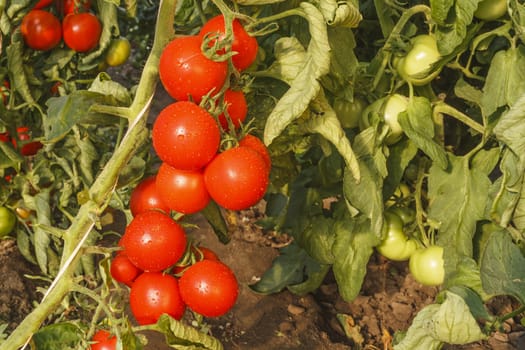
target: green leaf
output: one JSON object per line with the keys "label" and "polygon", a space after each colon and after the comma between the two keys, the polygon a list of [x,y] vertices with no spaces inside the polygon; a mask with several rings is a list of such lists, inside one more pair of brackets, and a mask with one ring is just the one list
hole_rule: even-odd
{"label": "green leaf", "polygon": [[265,127],[264,134],[264,141],[267,145],[271,144],[274,139],[281,134],[288,124],[302,115],[306,110],[310,102],[318,93],[320,89],[320,85],[319,81],[320,77],[328,73],[330,65],[330,48],[328,42],[327,30],[322,15],[315,6],[303,1],[300,6],[309,23],[311,38],[307,51],[304,64],[302,69],[291,83],[290,88],[282,97],[268,117]]}
{"label": "green leaf", "polygon": [[467,257],[461,257],[458,263],[455,271],[451,273],[445,282],[445,286],[447,289],[451,289],[455,287],[462,288],[468,287],[484,300],[488,300],[491,296],[486,293],[482,287],[481,279],[480,270],[475,260],[471,258]]}
{"label": "green leaf", "polygon": [[[481,107],[483,115],[488,116],[492,114],[500,107],[508,105],[512,107],[513,105],[519,103],[522,107],[524,103],[525,85],[525,47],[520,45],[518,48],[512,48],[506,51],[498,51],[495,55],[490,65],[483,90],[483,96],[481,102]],[[515,116],[510,120],[516,120]],[[500,130],[505,127],[501,125]]]}
{"label": "green leaf", "polygon": [[481,275],[481,279],[484,290],[488,293],[496,295],[509,295],[513,296],[519,300],[521,304],[525,304],[525,258],[519,247],[513,243],[511,236],[506,230],[502,230],[493,232],[488,241],[483,253],[480,264]]}
{"label": "green leaf", "polygon": [[434,125],[432,119],[432,110],[430,102],[427,98],[421,97],[415,97],[410,99],[408,105],[406,113],[403,112],[399,114],[398,121],[406,135],[441,168],[446,168],[448,163],[446,153],[444,149],[434,141]]}
{"label": "green leaf", "polygon": [[306,277],[305,281],[297,284],[288,285],[287,288],[289,291],[297,295],[305,295],[309,293],[313,292],[319,288],[325,279],[326,275],[330,269],[331,265],[325,264],[321,264],[317,263],[312,260],[307,260],[305,266],[305,273]]}
{"label": "green leaf", "polygon": [[180,350],[221,350],[224,348],[218,339],[199,331],[195,328],[189,325],[186,325],[182,322],[178,321],[163,313],[160,317],[156,324],[161,332],[164,333],[167,345]]}
{"label": "green leaf", "polygon": [[83,331],[75,324],[68,322],[62,322],[49,325],[42,328],[36,333],[33,335],[32,340],[34,343],[34,347],[39,350],[73,349],[77,349],[83,336]]}
{"label": "green leaf", "polygon": [[323,15],[327,24],[331,26],[346,26],[352,28],[354,28],[358,26],[362,19],[361,13],[359,12],[358,3],[355,4],[350,1],[323,0],[319,2],[319,8]]}
{"label": "green leaf", "polygon": [[432,18],[436,23],[440,24],[444,24],[454,4],[454,0],[430,0],[431,14]]}
{"label": "green leaf", "polygon": [[473,14],[477,8],[478,3],[482,0],[466,0],[456,1],[453,10],[455,15],[453,17],[448,13],[444,13],[448,5],[438,6],[438,0],[431,3],[439,16],[437,20],[443,20],[445,15],[449,18],[453,18],[453,23],[448,22],[441,26],[438,26],[438,30],[436,32],[436,37],[440,53],[444,56],[453,52],[463,41],[467,35],[468,27],[471,23],[473,19]]}
{"label": "green leaf", "polygon": [[416,156],[418,149],[416,145],[409,139],[405,138],[389,147],[390,154],[388,155],[387,162],[388,175],[385,179],[383,185],[383,198],[389,198],[398,186],[410,161]]}
{"label": "green leaf", "polygon": [[129,92],[128,89],[121,84],[115,81],[111,80],[109,76],[105,73],[100,73],[91,84],[89,88],[89,91],[100,93],[100,94],[113,96],[121,105],[128,106],[132,103],[132,97]]}
{"label": "green leaf", "polygon": [[332,249],[335,260],[332,267],[339,290],[339,292],[345,301],[350,302],[358,296],[366,274],[368,261],[373,253],[373,247],[379,244],[380,241],[376,234],[370,230],[370,220],[360,222],[346,218],[336,222],[334,226],[334,230],[336,237]]}
{"label": "green leaf", "polygon": [[302,283],[304,280],[304,271],[305,267],[308,262],[312,263],[314,261],[308,255],[305,250],[300,248],[297,244],[293,243],[281,249],[280,250],[280,255],[274,259],[271,268],[266,271],[257,283],[250,285],[250,288],[257,293],[265,294],[269,294],[278,292],[290,285],[296,285]]}
{"label": "green leaf", "polygon": [[226,244],[230,241],[230,237],[227,225],[225,221],[219,206],[213,201],[212,200],[201,212],[204,216],[210,225],[213,229],[218,238],[221,243]]}
{"label": "green leaf", "polygon": [[456,270],[458,263],[462,257],[473,257],[473,239],[476,227],[476,222],[484,217],[484,212],[487,201],[487,193],[490,186],[490,182],[486,167],[474,167],[477,163],[471,163],[469,156],[459,157],[449,155],[450,166],[447,172],[437,165],[432,165],[428,178],[428,196],[430,203],[428,210],[428,218],[439,224],[438,244],[444,247],[445,270],[448,275]]}
{"label": "green leaf", "polygon": [[403,340],[398,344],[394,346],[394,350],[402,350],[425,349],[437,350],[441,348],[442,343],[457,344],[465,344],[481,340],[486,338],[470,311],[463,298],[451,292],[447,291],[445,293],[446,300],[441,304],[432,304],[425,307],[418,313],[414,319]]}
{"label": "green leaf", "polygon": [[306,51],[300,42],[296,37],[281,37],[274,43],[274,52],[275,60],[268,69],[259,71],[256,72],[257,76],[270,77],[281,80],[291,86],[294,80],[302,70],[306,61],[307,57]]}
{"label": "green leaf", "polygon": [[8,68],[11,73],[13,90],[19,93],[26,102],[30,104],[35,104],[36,102],[29,87],[28,80],[23,64],[23,52],[24,44],[19,27],[12,33],[11,40],[11,45],[7,46],[6,51],[8,58],[7,62]]}
{"label": "green leaf", "polygon": [[310,218],[308,226],[301,232],[296,233],[294,236],[296,243],[304,249],[314,259],[323,264],[332,264],[334,261],[334,257],[332,253],[332,247],[335,237],[333,230],[334,219],[324,217],[319,215]]}

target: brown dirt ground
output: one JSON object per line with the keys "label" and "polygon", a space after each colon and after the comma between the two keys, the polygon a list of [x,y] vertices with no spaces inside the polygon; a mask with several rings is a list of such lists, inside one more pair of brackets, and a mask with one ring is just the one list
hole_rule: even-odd
{"label": "brown dirt ground", "polygon": [[[259,212],[249,211],[230,218],[232,241],[227,245],[222,245],[202,218],[197,218],[198,228],[189,230],[190,237],[215,251],[223,261],[233,269],[240,283],[240,292],[237,304],[231,312],[220,318],[207,320],[213,335],[222,341],[226,350],[310,349],[315,350],[388,349],[394,331],[406,330],[418,310],[433,301],[438,289],[422,286],[412,279],[405,263],[389,263],[378,257],[371,259],[361,294],[351,304],[341,300],[332,277],[328,276],[322,286],[314,293],[303,296],[294,295],[287,291],[267,296],[255,294],[248,288],[271,264],[272,260],[277,254],[276,246],[283,243],[283,239],[264,232],[252,223]],[[3,277],[0,281],[0,323],[9,322],[11,330],[31,310],[33,301],[40,296],[35,293],[35,281],[27,278],[26,274],[35,274],[35,268],[21,257],[12,238],[0,241],[0,273]],[[525,328],[512,318],[504,324],[502,332],[493,334],[487,341],[463,346],[445,346],[447,350],[477,349],[514,350],[525,349]],[[489,305],[494,313],[502,314],[512,311],[513,301],[500,297]],[[160,334],[147,334],[148,342],[146,350],[158,350],[169,349]],[[344,317],[347,327],[347,334],[337,316]]]}

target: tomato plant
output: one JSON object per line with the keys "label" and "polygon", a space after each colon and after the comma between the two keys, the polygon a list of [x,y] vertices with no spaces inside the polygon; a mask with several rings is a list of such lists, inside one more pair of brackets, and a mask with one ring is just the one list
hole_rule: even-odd
{"label": "tomato plant", "polygon": [[133,281],[143,272],[133,264],[126,255],[122,253],[118,253],[111,261],[110,268],[110,272],[113,279],[121,283],[131,286]]}
{"label": "tomato plant", "polygon": [[[232,58],[233,65],[240,71],[244,70],[251,66],[257,57],[258,45],[256,38],[248,34],[238,19],[233,19],[232,24],[233,38],[231,44],[231,51],[235,52]],[[207,21],[202,27],[199,34],[201,37],[208,36],[218,36],[218,38],[210,42],[211,46],[216,40],[220,41],[225,39],[225,23],[223,15],[218,15]],[[223,49],[220,53],[226,53]]]}
{"label": "tomato plant", "polygon": [[[235,90],[227,89],[224,94],[224,102],[226,106],[226,112],[231,122],[235,128],[239,128],[246,118],[248,110],[246,99],[244,93],[240,90]],[[223,130],[229,130],[229,123],[225,113],[221,113],[218,118],[220,124]]]}
{"label": "tomato plant", "polygon": [[212,199],[222,207],[233,210],[239,210],[246,209],[260,201],[265,194],[269,181],[269,171],[266,161],[258,152],[251,148],[240,146],[226,150],[215,157],[206,167],[204,171],[204,179],[206,187]]}
{"label": "tomato plant", "polygon": [[487,21],[492,21],[497,19],[503,16],[507,11],[507,0],[484,0],[479,2],[476,11],[474,12],[474,16],[479,19]]}
{"label": "tomato plant", "polygon": [[196,263],[184,271],[179,283],[181,296],[186,305],[195,312],[207,317],[217,317],[225,314],[233,307],[237,299],[238,293],[238,283],[236,277],[228,266],[219,261],[206,259]]}
{"label": "tomato plant", "polygon": [[179,289],[179,284],[176,278],[170,275],[157,272],[144,272],[132,284],[129,296],[129,300],[132,313],[139,324],[144,325],[155,323],[162,314],[167,314],[178,320],[182,318],[185,310],[185,305],[181,297]]}
{"label": "tomato plant", "polygon": [[16,222],[16,217],[12,211],[8,208],[4,206],[0,206],[0,237],[6,236],[7,235],[12,232],[15,226]]}
{"label": "tomato plant", "polygon": [[107,51],[105,58],[105,60],[108,65],[113,67],[122,65],[127,61],[130,55],[131,51],[131,45],[128,39],[124,37],[120,37],[115,39],[111,42],[110,46]]}
{"label": "tomato plant", "polygon": [[177,262],[182,256],[186,248],[187,239],[184,229],[174,220],[169,216],[159,211],[151,210],[137,214],[127,227],[118,244],[123,247],[123,252],[135,266],[144,271],[160,271],[165,269]]}
{"label": "tomato plant", "polygon": [[133,190],[130,196],[129,207],[133,216],[135,216],[140,213],[149,210],[160,210],[166,213],[170,212],[169,206],[163,202],[157,190],[156,185],[155,176],[149,176],[141,181]]}
{"label": "tomato plant", "polygon": [[152,131],[152,140],[153,146],[159,158],[168,164],[176,168],[184,170],[197,170],[205,166],[215,155],[218,150],[220,141],[220,131],[217,123],[213,117],[205,110],[192,102],[186,101],[179,101],[169,105],[162,110],[157,117],[154,123]]}
{"label": "tomato plant", "polygon": [[86,52],[94,49],[98,44],[102,30],[102,26],[96,15],[88,12],[82,13],[71,13],[65,16],[62,23],[63,38],[66,45],[70,48],[77,52]]}
{"label": "tomato plant", "polygon": [[57,46],[61,42],[62,36],[62,31],[59,19],[53,14],[47,11],[35,9],[28,12],[23,18],[21,24],[21,32],[25,43],[29,47],[35,50],[40,50],[44,51],[49,50]]}
{"label": "tomato plant", "polygon": [[441,57],[438,48],[436,38],[431,35],[426,34],[422,34],[411,39],[411,47],[405,56],[399,59],[396,67],[400,75],[406,80],[416,85],[427,83],[427,78],[433,65],[438,62]]}
{"label": "tomato plant", "polygon": [[228,70],[227,63],[214,61],[206,57],[201,50],[202,39],[198,36],[183,36],[175,39],[168,44],[164,49],[160,57],[159,66],[159,77],[164,87],[170,96],[179,101],[192,100],[199,104],[203,96],[210,93],[217,94],[226,81],[228,74]]}
{"label": "tomato plant", "polygon": [[210,201],[210,197],[206,188],[202,171],[181,170],[173,167],[163,162],[159,169],[156,178],[156,188],[162,200],[170,209],[179,213],[188,214],[197,213],[206,207]]}
{"label": "tomato plant", "polygon": [[92,339],[92,343],[90,349],[93,350],[117,350],[117,337],[112,334],[106,330],[100,329],[93,335]]}
{"label": "tomato plant", "polygon": [[434,245],[417,250],[410,256],[409,267],[410,271],[416,281],[424,285],[435,286],[442,284],[444,281],[445,275],[443,255],[443,248],[439,246]]}

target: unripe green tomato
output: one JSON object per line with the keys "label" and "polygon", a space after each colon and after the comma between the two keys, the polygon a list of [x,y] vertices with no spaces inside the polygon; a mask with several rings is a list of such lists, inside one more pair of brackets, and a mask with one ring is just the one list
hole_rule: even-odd
{"label": "unripe green tomato", "polygon": [[353,102],[348,101],[344,98],[337,97],[334,101],[333,107],[336,114],[343,128],[353,128],[358,126],[363,111],[366,107],[366,102],[361,98],[354,97]]}
{"label": "unripe green tomato", "polygon": [[411,208],[407,207],[396,206],[388,209],[388,211],[393,213],[400,217],[404,225],[410,224],[410,223],[414,222],[415,218],[415,212],[416,211]]}
{"label": "unripe green tomato", "polygon": [[130,43],[127,38],[123,37],[119,37],[121,38],[114,39],[111,43],[106,55],[106,63],[110,66],[118,66],[124,64],[127,60],[129,56],[131,51],[131,47]]}
{"label": "unripe green tomato", "polygon": [[404,199],[408,198],[411,194],[410,187],[406,184],[401,182],[395,190],[392,196],[385,202],[385,206],[388,208],[403,200]]}
{"label": "unripe green tomato", "polygon": [[385,139],[385,141],[389,146],[399,141],[403,135],[403,130],[401,126],[398,121],[398,117],[399,113],[406,111],[408,106],[408,100],[406,97],[399,94],[394,94],[389,96],[384,107],[383,114],[384,120],[390,129],[390,130]]}
{"label": "unripe green tomato", "polygon": [[444,281],[445,273],[443,255],[443,248],[439,246],[433,245],[428,247],[416,250],[410,258],[409,265],[409,269],[415,280],[420,283],[427,286],[436,286],[441,285]]}
{"label": "unripe green tomato", "polygon": [[395,66],[399,74],[406,80],[415,85],[418,85],[426,83],[423,78],[423,81],[418,80],[425,77],[425,73],[428,73],[433,64],[439,61],[441,57],[437,45],[436,39],[432,36],[424,34],[415,37],[411,39],[412,47],[406,55],[400,59]]}
{"label": "unripe green tomato", "polygon": [[16,223],[16,216],[11,210],[4,206],[0,206],[0,237],[3,237],[7,235],[13,230]]}
{"label": "unripe green tomato", "polygon": [[479,3],[474,15],[476,18],[487,21],[492,21],[497,19],[503,16],[507,11],[507,0],[484,0]]}
{"label": "unripe green tomato", "polygon": [[400,217],[391,212],[387,211],[385,215],[386,236],[376,248],[379,253],[390,260],[399,261],[404,261],[409,259],[418,246],[415,240],[407,238],[403,231],[403,223]]}

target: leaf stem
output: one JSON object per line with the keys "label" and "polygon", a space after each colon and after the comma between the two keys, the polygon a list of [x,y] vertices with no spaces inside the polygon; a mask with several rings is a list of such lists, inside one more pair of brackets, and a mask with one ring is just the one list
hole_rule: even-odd
{"label": "leaf stem", "polygon": [[479,133],[483,135],[485,132],[485,127],[470,118],[470,117],[451,106],[442,101],[441,101],[434,104],[433,114],[445,114],[450,116],[454,118],[468,126]]}

